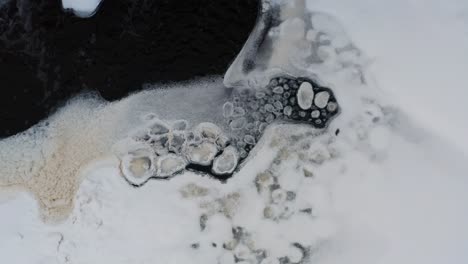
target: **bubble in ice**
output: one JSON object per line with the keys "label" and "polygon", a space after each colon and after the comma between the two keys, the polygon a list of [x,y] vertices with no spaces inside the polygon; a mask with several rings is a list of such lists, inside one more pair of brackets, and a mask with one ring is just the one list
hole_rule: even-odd
{"label": "bubble in ice", "polygon": [[224,151],[214,160],[212,170],[214,174],[220,175],[229,174],[233,173],[237,166],[239,158],[239,156],[238,152],[236,148],[232,146],[229,146],[224,149]]}
{"label": "bubble in ice", "polygon": [[314,118],[318,118],[320,115],[320,111],[319,110],[315,110],[311,112],[311,117]]}
{"label": "bubble in ice", "polygon": [[230,125],[231,129],[235,130],[239,130],[243,128],[245,126],[246,122],[247,122],[245,117],[242,117],[238,118],[232,121]]}
{"label": "bubble in ice", "polygon": [[252,118],[257,121],[262,119],[262,113],[258,112],[254,112],[253,114],[252,112]]}
{"label": "bubble in ice", "polygon": [[203,122],[196,126],[194,130],[201,138],[207,140],[211,142],[215,142],[222,133],[222,130],[216,124],[208,122]]}
{"label": "bubble in ice", "polygon": [[245,111],[242,107],[235,107],[233,111],[233,112],[232,116],[235,117],[237,117],[244,116],[246,112]]}
{"label": "bubble in ice", "polygon": [[289,116],[292,114],[292,108],[291,106],[288,106],[284,107],[283,111],[284,115]]}
{"label": "bubble in ice", "polygon": [[210,165],[216,155],[218,151],[218,150],[215,144],[208,142],[204,142],[199,145],[194,145],[188,146],[185,152],[186,157],[189,162],[194,164],[201,165]]}
{"label": "bubble in ice", "polygon": [[259,106],[259,102],[255,101],[250,101],[252,102],[249,102],[248,106],[254,111],[258,110]]}
{"label": "bubble in ice", "polygon": [[294,97],[290,97],[289,101],[290,105],[294,106],[296,103],[296,98]]}
{"label": "bubble in ice", "polygon": [[264,107],[267,112],[274,112],[275,110],[274,106],[270,104],[266,104]]}
{"label": "bubble in ice", "polygon": [[324,91],[317,93],[316,97],[315,95],[314,104],[319,108],[325,108],[327,105],[329,101],[330,95],[328,92]]}
{"label": "bubble in ice", "polygon": [[230,138],[227,136],[223,134],[221,135],[220,135],[216,141],[216,143],[221,149],[227,146],[227,145],[230,141]]}
{"label": "bubble in ice", "polygon": [[338,107],[336,103],[334,102],[329,102],[327,105],[327,110],[330,112],[334,112],[336,111]]}
{"label": "bubble in ice", "polygon": [[256,97],[257,99],[261,99],[265,97],[266,95],[266,93],[262,91],[257,91],[256,93]]}
{"label": "bubble in ice", "polygon": [[278,86],[273,89],[273,93],[278,94],[282,94],[284,92],[284,88],[280,86]]}
{"label": "bubble in ice", "polygon": [[155,161],[156,157],[151,150],[147,149],[140,149],[131,152],[124,156],[121,161],[121,171],[126,180],[132,184],[138,186],[143,184],[148,181],[149,178],[155,175],[156,171],[156,166]]}
{"label": "bubble in ice", "polygon": [[238,147],[242,149],[244,149],[247,145],[247,143],[245,141],[241,140],[237,141],[237,145],[236,143],[237,147]]}
{"label": "bubble in ice", "polygon": [[247,123],[245,127],[246,130],[251,131],[255,128],[255,124],[253,123]]}
{"label": "bubble in ice", "polygon": [[186,168],[187,162],[185,159],[180,156],[173,154],[167,154],[169,155],[165,155],[158,158],[158,172],[156,176],[157,177],[167,177],[172,176],[177,173],[180,172]]}
{"label": "bubble in ice", "polygon": [[312,85],[308,82],[303,82],[300,86],[297,95],[297,100],[299,107],[300,107],[304,110],[310,109],[312,105],[314,97],[314,93]]}
{"label": "bubble in ice", "polygon": [[255,145],[255,138],[251,135],[245,135],[244,138],[244,142],[250,145]]}
{"label": "bubble in ice", "polygon": [[269,113],[265,119],[266,122],[268,123],[272,123],[274,121],[275,117],[274,115],[270,113],[270,115]]}
{"label": "bubble in ice", "polygon": [[274,103],[274,107],[278,110],[284,109],[283,108],[283,104],[279,101],[275,101]]}

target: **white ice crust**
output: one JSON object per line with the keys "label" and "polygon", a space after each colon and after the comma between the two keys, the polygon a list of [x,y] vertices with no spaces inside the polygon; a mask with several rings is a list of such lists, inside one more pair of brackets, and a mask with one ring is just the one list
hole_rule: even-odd
{"label": "white ice crust", "polygon": [[71,9],[74,13],[76,15],[80,17],[89,17],[93,15],[96,11],[102,0],[62,0],[62,5],[64,9]]}

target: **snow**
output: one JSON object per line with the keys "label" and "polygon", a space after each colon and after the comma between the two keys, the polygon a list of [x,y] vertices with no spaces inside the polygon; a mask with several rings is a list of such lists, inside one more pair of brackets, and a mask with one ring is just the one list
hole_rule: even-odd
{"label": "snow", "polygon": [[78,16],[83,18],[93,16],[96,11],[102,0],[62,0],[62,5],[64,9],[69,9],[73,10],[74,14]]}
{"label": "snow", "polygon": [[307,0],[308,7],[328,13],[339,19],[354,42],[370,58],[368,69],[374,76],[378,88],[388,93],[397,104],[414,118],[441,136],[446,137],[468,155],[468,140],[463,140],[468,133],[468,120],[465,115],[466,111],[465,99],[468,95],[466,87],[468,77],[465,73],[468,66],[468,3],[463,0],[440,1],[436,0],[397,0],[393,1],[373,0],[342,1],[338,0]]}
{"label": "snow", "polygon": [[[466,77],[461,74],[466,67],[464,59],[455,60],[455,53],[461,58],[468,52],[461,49],[467,38],[461,34],[468,4],[452,1],[452,5],[429,1],[393,2],[356,0],[352,2],[311,0],[309,7],[332,14],[344,23],[349,34],[372,61],[365,70],[366,78],[376,78],[363,85],[358,75],[323,71],[323,81],[331,86],[343,111],[323,133],[307,125],[295,124],[269,125],[239,172],[225,183],[188,171],[169,180],[153,180],[138,189],[131,186],[122,178],[117,157],[104,154],[112,144],[141,123],[139,116],[146,122],[159,116],[172,120],[187,119],[191,125],[209,121],[218,124],[223,115],[224,94],[216,78],[177,89],[163,89],[143,92],[113,104],[84,100],[69,104],[50,120],[52,124],[42,130],[0,142],[0,154],[2,158],[0,200],[0,257],[8,263],[234,263],[234,257],[251,264],[264,257],[261,263],[280,263],[279,259],[296,262],[325,264],[354,263],[409,264],[468,263],[468,208],[466,204],[468,184],[467,142],[461,133],[468,125],[462,117],[464,104],[452,105],[450,99],[461,104],[464,93],[462,89]],[[67,218],[56,224],[42,220],[43,201],[23,190],[5,188],[26,181],[25,188],[33,193],[31,178],[17,179],[10,175],[23,174],[35,164],[17,168],[25,160],[38,160],[40,167],[56,148],[63,151],[65,159],[56,159],[59,168],[69,168],[68,159],[80,163],[94,162],[81,169],[76,194],[71,190],[73,206]],[[20,150],[35,149],[36,138],[47,141],[51,135],[56,137],[44,152],[21,155]],[[41,178],[39,183],[55,187],[57,182]],[[443,37],[451,34],[453,41],[435,38],[437,32]],[[87,131],[83,137],[73,138],[74,131]],[[436,89],[442,86],[451,99],[446,98]],[[194,99],[173,104],[183,96]],[[123,146],[114,146],[116,153]],[[78,125],[89,119],[88,125]],[[434,105],[444,106],[439,111]],[[28,136],[34,140],[24,140]]]}

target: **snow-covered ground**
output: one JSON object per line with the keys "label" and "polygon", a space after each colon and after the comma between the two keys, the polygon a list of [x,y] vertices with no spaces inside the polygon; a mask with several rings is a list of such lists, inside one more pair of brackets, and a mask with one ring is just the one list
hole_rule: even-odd
{"label": "snow-covered ground", "polygon": [[[98,153],[107,143],[98,127],[109,117],[120,117],[105,125],[119,134],[124,127],[137,125],[130,116],[147,111],[144,102],[157,100],[163,115],[170,115],[172,98],[210,94],[212,104],[217,105],[223,94],[218,80],[197,83],[190,89],[171,92],[144,92],[108,106],[98,106],[91,100],[71,104],[51,120],[52,125],[74,118],[72,125],[63,125],[51,149],[57,148],[67,155],[62,159],[53,157],[61,177],[69,177],[70,171],[60,166],[70,158],[76,158],[76,163],[94,161],[79,173],[84,180],[78,186],[71,211],[66,219],[58,223],[44,223],[40,209],[49,204],[41,194],[50,193],[62,197],[54,188],[68,186],[44,176],[38,180],[23,179],[26,187],[34,193],[34,183],[49,183],[47,191],[36,195],[43,199],[39,203],[28,193],[10,188],[0,192],[0,258],[10,263],[235,263],[318,263],[323,264],[348,263],[468,263],[468,208],[466,204],[468,185],[468,141],[464,139],[468,126],[468,122],[464,119],[463,88],[468,39],[466,26],[468,5],[461,2],[443,5],[433,1],[357,1],[314,1],[309,2],[310,8],[331,14],[343,24],[349,35],[366,56],[357,58],[355,64],[365,63],[364,74],[368,82],[362,83],[362,77],[350,68],[337,72],[323,71],[322,80],[334,89],[343,111],[323,133],[307,125],[291,124],[271,125],[244,166],[226,183],[188,172],[167,181],[151,181],[139,188],[132,188],[120,174],[118,158]],[[23,149],[19,138],[0,143],[0,147],[12,146]],[[206,114],[200,104],[190,120],[196,122]],[[14,185],[15,179],[8,175],[2,182]],[[77,121],[91,119],[89,125],[77,126]],[[78,149],[61,150],[63,142]],[[83,131],[78,138],[70,138],[76,130]],[[192,105],[181,103],[180,109],[189,110]],[[48,157],[43,153],[27,153],[32,156]],[[7,155],[0,150],[0,156],[5,160]],[[15,172],[27,173],[26,169]]]}

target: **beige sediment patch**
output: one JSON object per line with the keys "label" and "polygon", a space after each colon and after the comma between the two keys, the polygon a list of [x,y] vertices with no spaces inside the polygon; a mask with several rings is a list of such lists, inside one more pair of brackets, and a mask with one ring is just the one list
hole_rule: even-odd
{"label": "beige sediment patch", "polygon": [[42,124],[14,137],[0,141],[0,190],[5,188],[30,191],[37,200],[43,220],[47,222],[57,222],[67,217],[73,209],[73,201],[82,179],[80,171],[89,163],[110,154],[110,149],[117,133],[116,118],[107,118],[111,114],[117,114],[112,106],[104,108],[101,103],[94,100],[71,103],[61,111],[50,118],[47,125]]}
{"label": "beige sediment patch", "polygon": [[27,189],[35,195],[38,201],[44,220],[53,221],[60,220],[67,216],[71,211],[73,207],[73,200],[76,192],[81,181],[80,170],[88,163],[98,158],[104,154],[104,150],[94,137],[83,137],[70,140],[62,139],[56,139],[57,149],[50,155],[48,155],[45,166],[40,169],[37,174],[33,175],[30,179],[24,183]]}

